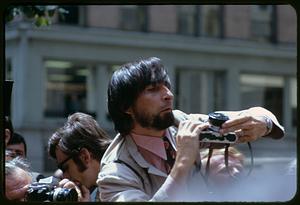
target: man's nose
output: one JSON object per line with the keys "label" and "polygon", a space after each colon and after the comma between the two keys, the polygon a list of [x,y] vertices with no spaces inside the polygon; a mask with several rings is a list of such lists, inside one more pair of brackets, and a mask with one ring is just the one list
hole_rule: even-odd
{"label": "man's nose", "polygon": [[173,93],[172,93],[168,87],[164,86],[163,87],[163,99],[166,100],[172,100],[174,97]]}

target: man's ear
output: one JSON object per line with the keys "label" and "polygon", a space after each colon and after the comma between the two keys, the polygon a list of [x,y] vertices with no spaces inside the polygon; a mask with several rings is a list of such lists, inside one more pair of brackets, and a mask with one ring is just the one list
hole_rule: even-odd
{"label": "man's ear", "polygon": [[83,148],[80,150],[80,154],[79,156],[82,161],[86,164],[92,159],[91,153],[87,150],[89,149]]}
{"label": "man's ear", "polygon": [[132,115],[133,111],[132,112],[132,107],[130,107],[124,112],[130,115]]}
{"label": "man's ear", "polygon": [[5,129],[5,145],[7,145],[10,139],[11,135],[11,131],[9,129]]}

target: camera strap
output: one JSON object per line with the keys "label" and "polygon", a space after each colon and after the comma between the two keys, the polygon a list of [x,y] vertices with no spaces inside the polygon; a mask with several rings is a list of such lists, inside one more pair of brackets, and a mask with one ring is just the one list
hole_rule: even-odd
{"label": "camera strap", "polygon": [[[229,150],[230,144],[224,144],[224,161],[226,169],[230,177],[231,176],[233,178],[237,178],[233,175],[232,175],[229,169]],[[209,176],[210,166],[210,160],[212,156],[214,148],[212,145],[210,145],[208,154],[207,159],[205,174],[206,178],[207,177]],[[247,142],[247,143],[249,150],[250,154],[250,158],[251,162],[250,163],[250,167],[246,176],[249,176],[251,173],[253,169],[254,165],[254,160],[252,147],[250,142]]]}

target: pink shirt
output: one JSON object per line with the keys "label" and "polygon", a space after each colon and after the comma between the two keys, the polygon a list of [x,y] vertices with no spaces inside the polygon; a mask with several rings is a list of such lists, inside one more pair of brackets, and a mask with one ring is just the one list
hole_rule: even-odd
{"label": "pink shirt", "polygon": [[134,133],[130,133],[133,140],[136,144],[138,148],[139,151],[146,161],[148,162],[160,170],[166,173],[167,173],[165,165],[165,160],[167,160],[167,157],[162,137],[156,137],[152,136],[140,135]]}

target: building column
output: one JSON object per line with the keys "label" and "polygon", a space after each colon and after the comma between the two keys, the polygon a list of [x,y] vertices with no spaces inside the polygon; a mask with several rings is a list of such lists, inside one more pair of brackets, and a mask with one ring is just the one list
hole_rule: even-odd
{"label": "building column", "polygon": [[176,83],[176,75],[175,71],[176,73],[175,66],[172,64],[168,64],[168,62],[166,62],[164,66],[165,66],[165,70],[166,69],[170,79],[172,90],[173,94],[175,93]]}
{"label": "building column", "polygon": [[87,68],[88,72],[87,79],[87,92],[86,90],[87,97],[86,95],[87,101],[87,111],[91,112],[95,112],[96,110],[96,99],[97,81],[97,69],[91,66],[88,66]]}
{"label": "building column", "polygon": [[225,98],[226,103],[225,105],[225,109],[228,110],[238,110],[241,108],[241,104],[240,99],[241,93],[240,86],[241,88],[240,81],[240,73],[239,69],[235,68],[231,68],[227,70],[226,76],[226,80],[225,85],[226,83]]}
{"label": "building column", "polygon": [[284,126],[286,131],[288,132],[292,130],[292,111],[291,107],[292,107],[290,99],[291,99],[291,84],[289,76],[284,79],[283,96],[283,126]]}
{"label": "building column", "polygon": [[96,118],[101,128],[103,128],[107,130],[111,128],[111,124],[107,117],[108,112],[107,105],[107,89],[108,83],[110,79],[109,70],[108,66],[103,64],[98,64],[95,70],[95,90],[94,94],[95,100],[95,109],[97,117]]}
{"label": "building column", "polygon": [[14,80],[12,92],[11,105],[11,115],[15,129],[21,127],[25,116],[26,100],[25,102],[27,92],[26,91],[27,86],[26,77],[28,62],[28,41],[27,30],[23,28],[23,29],[18,30],[20,31],[20,39],[19,44],[15,47],[14,48],[16,55],[12,57],[12,64],[13,80]]}

